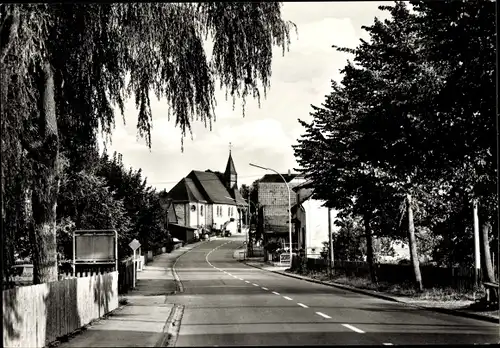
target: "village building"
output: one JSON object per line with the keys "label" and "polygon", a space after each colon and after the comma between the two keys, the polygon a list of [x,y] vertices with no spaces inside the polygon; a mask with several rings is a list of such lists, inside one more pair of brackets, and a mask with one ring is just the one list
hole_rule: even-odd
{"label": "village building", "polygon": [[[265,174],[258,182],[258,192],[259,220],[258,228],[264,245],[272,241],[279,241],[285,250],[289,244],[289,217],[288,213],[289,205],[287,183],[290,188],[290,206],[293,207],[296,203],[296,195],[292,188],[305,181],[304,176],[289,172],[286,174]],[[292,224],[292,246],[295,250],[297,246],[297,235],[295,229]],[[268,258],[269,254],[265,250],[264,255],[266,261]]]}
{"label": "village building", "polygon": [[208,170],[204,171],[192,170],[187,176],[183,178],[168,192],[167,197],[170,203],[170,209],[174,212],[169,215],[169,224],[172,236],[188,242],[201,233],[225,230],[233,234],[241,232],[242,217],[246,214],[247,204],[238,190],[237,174],[230,150],[226,168],[224,173]]}
{"label": "village building", "polygon": [[313,198],[313,190],[310,185],[311,181],[306,181],[299,185],[294,187],[293,190],[296,196],[296,205],[292,207],[293,221],[295,225],[295,230],[298,236],[299,249],[304,250],[305,254],[308,258],[320,258],[323,247],[323,243],[329,241],[329,231],[336,233],[339,228],[335,223],[337,216],[337,211],[333,209],[329,209],[324,206],[325,201]]}

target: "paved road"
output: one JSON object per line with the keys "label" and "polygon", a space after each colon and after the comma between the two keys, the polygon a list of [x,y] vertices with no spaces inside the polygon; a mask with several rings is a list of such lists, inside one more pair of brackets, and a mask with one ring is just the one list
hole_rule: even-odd
{"label": "paved road", "polygon": [[177,261],[176,270],[184,286],[185,293],[169,297],[169,302],[186,305],[176,346],[287,345],[373,345],[497,343],[499,339],[499,328],[496,324],[427,311],[367,296],[283,276],[244,265],[233,259],[233,251],[243,243],[241,235],[221,240],[213,240],[189,252]]}

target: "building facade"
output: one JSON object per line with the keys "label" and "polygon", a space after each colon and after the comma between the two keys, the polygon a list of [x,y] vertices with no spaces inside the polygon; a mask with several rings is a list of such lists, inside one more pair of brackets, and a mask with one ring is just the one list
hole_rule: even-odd
{"label": "building facade", "polygon": [[210,170],[202,171],[192,170],[186,177],[182,179],[168,192],[167,197],[172,203],[178,224],[192,228],[196,228],[198,232],[218,230],[227,230],[234,234],[238,232],[241,225],[242,216],[246,213],[247,206],[245,201],[238,190],[237,179],[237,174],[230,151],[225,173],[215,172]]}
{"label": "building facade", "polygon": [[[290,206],[293,207],[296,203],[296,195],[292,188],[305,181],[303,176],[290,173],[287,174],[267,174],[258,181],[258,200],[259,210],[258,229],[263,238],[264,245],[272,240],[280,241],[285,249],[289,247],[289,216],[288,212],[289,206],[289,192],[284,179],[290,188]],[[295,250],[298,244],[295,229],[292,225],[292,245]],[[265,256],[267,259],[267,252]]]}
{"label": "building facade", "polygon": [[337,211],[323,206],[325,202],[313,198],[313,189],[307,186],[309,182],[305,182],[293,188],[295,194],[297,203],[292,210],[294,214],[293,219],[298,236],[299,248],[304,250],[308,258],[321,258],[320,254],[323,248],[323,242],[329,242],[329,231],[336,233],[339,228],[335,223],[337,216]]}

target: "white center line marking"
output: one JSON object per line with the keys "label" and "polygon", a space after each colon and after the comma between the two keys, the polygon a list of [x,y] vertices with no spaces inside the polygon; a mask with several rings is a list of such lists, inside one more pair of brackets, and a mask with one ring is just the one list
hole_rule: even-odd
{"label": "white center line marking", "polygon": [[254,286],[260,286],[257,284],[253,283]]}
{"label": "white center line marking", "polygon": [[331,317],[321,312],[317,312],[315,313],[325,318],[330,319]]}
{"label": "white center line marking", "polygon": [[246,283],[251,283],[249,281],[245,280]]}
{"label": "white center line marking", "polygon": [[261,287],[262,289],[268,291],[269,289],[265,287]]}
{"label": "white center line marking", "polygon": [[285,296],[282,297],[288,300],[292,300],[292,298]]}
{"label": "white center line marking", "polygon": [[243,279],[239,277],[237,279],[241,280],[242,282],[243,280]]}
{"label": "white center line marking", "polygon": [[383,345],[388,345],[386,346],[393,345],[392,343],[391,343],[383,343]]}
{"label": "white center line marking", "polygon": [[273,292],[275,291],[271,292],[276,295],[281,295],[277,292]]}
{"label": "white center line marking", "polygon": [[308,308],[308,306],[301,303],[297,303],[298,305],[304,308]]}
{"label": "white center line marking", "polygon": [[354,331],[358,333],[365,333],[365,332],[351,325],[347,324],[342,324],[342,326],[343,326],[350,329],[350,330]]}

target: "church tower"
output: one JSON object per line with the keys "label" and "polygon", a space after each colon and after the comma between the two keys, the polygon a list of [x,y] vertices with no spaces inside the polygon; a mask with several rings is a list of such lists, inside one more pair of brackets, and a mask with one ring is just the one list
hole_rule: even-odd
{"label": "church tower", "polygon": [[233,187],[237,186],[237,175],[234,164],[231,154],[231,145],[230,143],[229,156],[226,168],[224,175],[224,178],[225,184],[228,189],[232,189]]}

